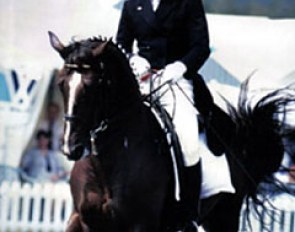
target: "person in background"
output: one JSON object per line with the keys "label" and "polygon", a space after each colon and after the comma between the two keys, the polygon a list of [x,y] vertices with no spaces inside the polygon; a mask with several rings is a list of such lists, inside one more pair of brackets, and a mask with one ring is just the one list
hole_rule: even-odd
{"label": "person in background", "polygon": [[57,154],[63,165],[63,166],[69,174],[74,164],[73,162],[69,162],[69,160],[63,155],[61,155],[61,143],[63,135],[63,128],[64,128],[62,120],[60,116],[60,105],[57,103],[52,101],[48,103],[45,117],[39,124],[37,128],[43,130],[48,131],[51,137],[50,143],[49,144],[49,148]]}
{"label": "person in background", "polygon": [[58,156],[53,150],[49,149],[50,137],[50,133],[43,130],[39,130],[36,135],[37,144],[36,147],[30,150],[23,156],[21,161],[20,168],[31,178],[39,182],[55,182],[67,179],[67,173],[62,166],[58,158]]}
{"label": "person in background", "polygon": [[51,141],[49,145],[50,149],[54,151],[59,151],[60,149],[61,140],[63,131],[62,130],[63,126],[61,121],[60,118],[60,107],[57,103],[53,102],[50,102],[47,107],[47,112],[45,120],[41,121],[41,122],[38,128],[49,132],[51,136]]}

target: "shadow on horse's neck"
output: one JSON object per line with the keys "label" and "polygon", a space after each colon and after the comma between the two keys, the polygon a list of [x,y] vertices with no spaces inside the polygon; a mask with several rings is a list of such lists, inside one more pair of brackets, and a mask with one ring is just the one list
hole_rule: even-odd
{"label": "shadow on horse's neck", "polygon": [[108,101],[106,104],[110,111],[108,117],[115,117],[119,114],[125,114],[129,112],[132,108],[140,106],[141,102],[142,102],[138,84],[133,73],[129,65],[129,63],[125,55],[121,51],[120,49],[113,45],[110,45],[107,51],[104,55],[105,73],[105,78],[109,81],[106,92],[107,100]]}

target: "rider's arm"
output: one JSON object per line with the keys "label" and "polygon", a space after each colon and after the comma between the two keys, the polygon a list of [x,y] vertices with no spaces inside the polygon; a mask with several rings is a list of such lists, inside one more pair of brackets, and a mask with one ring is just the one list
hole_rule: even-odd
{"label": "rider's arm", "polygon": [[188,34],[191,48],[187,54],[180,60],[187,66],[188,70],[197,70],[201,67],[208,57],[210,52],[209,47],[209,39],[207,23],[205,16],[204,8],[203,7],[202,0],[190,0],[188,7],[188,15],[189,13],[188,23],[187,27],[189,31]]}
{"label": "rider's arm", "polygon": [[134,36],[134,30],[132,27],[132,25],[130,13],[128,9],[128,1],[125,1],[120,19],[118,28],[117,37],[116,39],[118,44],[122,45],[122,46],[126,51],[128,53],[132,53],[132,48],[135,37]]}

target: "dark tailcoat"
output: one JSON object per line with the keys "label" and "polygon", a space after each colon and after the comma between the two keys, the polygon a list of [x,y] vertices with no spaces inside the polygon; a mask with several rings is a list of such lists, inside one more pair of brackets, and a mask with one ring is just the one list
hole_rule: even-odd
{"label": "dark tailcoat", "polygon": [[222,154],[225,150],[224,145],[216,135],[213,126],[217,130],[220,122],[228,122],[229,118],[218,106],[214,104],[212,96],[203,79],[197,72],[204,63],[208,57],[210,52],[209,47],[209,40],[207,24],[203,7],[202,0],[161,0],[158,9],[154,13],[150,0],[126,0],[124,4],[117,35],[117,42],[123,46],[127,53],[132,53],[133,42],[137,40],[140,55],[148,60],[151,64],[152,68],[161,69],[166,65],[175,61],[180,60],[187,66],[188,70],[185,77],[193,80],[195,100],[195,106],[203,117],[205,122],[206,133],[208,137],[208,144],[211,150],[217,155]]}
{"label": "dark tailcoat", "polygon": [[117,42],[123,46],[129,54],[132,52],[133,41],[138,40],[139,55],[146,58],[151,64],[152,68],[161,69],[166,65],[180,59],[187,67],[186,78],[193,77],[209,56],[209,40],[207,24],[202,3],[202,0],[161,0],[158,9],[154,13],[150,0],[126,0],[124,5],[119,25],[117,37]]}

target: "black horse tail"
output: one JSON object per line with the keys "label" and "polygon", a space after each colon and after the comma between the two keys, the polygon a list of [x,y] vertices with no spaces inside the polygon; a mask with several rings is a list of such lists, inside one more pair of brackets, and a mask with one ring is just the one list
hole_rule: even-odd
{"label": "black horse tail", "polygon": [[249,97],[249,83],[250,77],[242,84],[237,109],[228,103],[229,112],[232,119],[236,126],[235,139],[232,147],[238,160],[244,165],[245,174],[248,184],[246,198],[247,208],[249,214],[250,201],[252,207],[259,217],[261,212],[265,212],[265,208],[261,210],[267,201],[269,206],[271,206],[267,196],[263,194],[263,189],[259,182],[267,183],[268,189],[275,189],[290,193],[286,186],[274,177],[273,173],[280,169],[286,146],[286,140],[290,140],[294,134],[295,130],[294,126],[290,125],[287,119],[288,114],[294,111],[295,95],[295,86],[291,85],[275,90],[269,92],[260,99],[253,103],[255,96]]}
{"label": "black horse tail", "polygon": [[[287,116],[295,102],[295,89],[293,84],[276,90],[270,91],[255,103],[253,103],[254,97],[249,97],[248,87],[250,78],[248,78],[242,85],[237,108],[236,110],[228,103],[230,115],[236,126],[235,139],[234,147],[237,155],[242,156],[241,158],[244,162],[247,170],[252,178],[252,181],[256,182],[257,184],[266,179],[270,180],[273,173],[279,170],[285,149],[284,144],[284,140],[289,137],[295,130],[287,121]],[[250,188],[250,193],[253,197],[256,193],[256,187]],[[277,181],[271,181],[274,183]]]}
{"label": "black horse tail", "polygon": [[[279,170],[287,142],[290,148],[295,150],[295,146],[291,147],[290,144],[295,141],[295,127],[287,123],[287,116],[292,110],[292,105],[295,112],[295,84],[284,87],[273,91],[269,91],[261,98],[257,101],[257,95],[250,96],[249,85],[250,77],[244,82],[242,83],[238,101],[238,106],[234,107],[231,103],[224,98],[228,109],[228,114],[216,105],[204,81],[198,81],[196,86],[195,97],[196,106],[204,121],[207,138],[208,146],[215,155],[219,155],[225,152],[235,171],[235,177],[234,184],[242,193],[246,198],[247,206],[248,210],[251,201],[253,206],[263,206],[267,199],[258,197],[259,189],[258,187],[261,182],[265,181],[276,186],[286,192],[287,190],[283,184],[273,178],[273,173]],[[260,210],[255,210],[258,214]]]}

